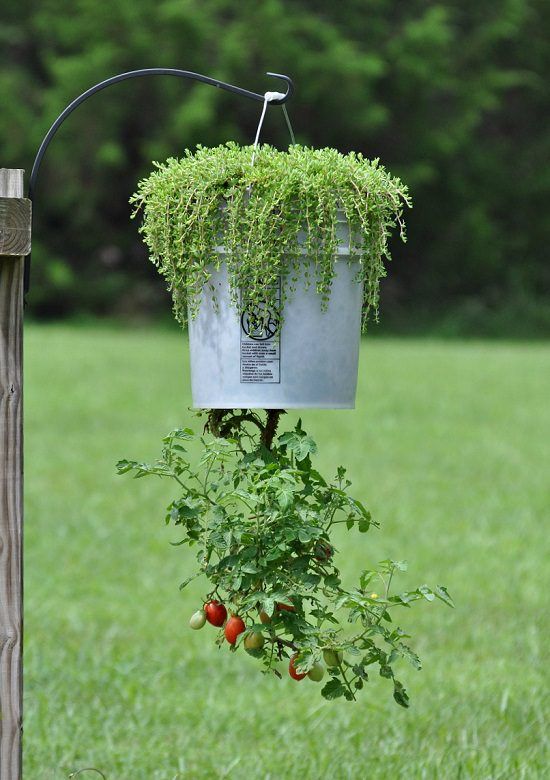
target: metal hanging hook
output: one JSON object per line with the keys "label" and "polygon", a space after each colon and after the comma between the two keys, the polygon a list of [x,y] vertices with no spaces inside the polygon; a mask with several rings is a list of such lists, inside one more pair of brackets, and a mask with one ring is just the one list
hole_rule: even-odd
{"label": "metal hanging hook", "polygon": [[[76,108],[97,92],[122,81],[143,76],[168,75],[201,82],[239,95],[256,101],[265,102],[265,95],[259,94],[204,75],[189,71],[170,68],[147,68],[122,73],[109,78],[98,83],[91,87],[72,101],[54,121],[40,145],[32,167],[28,190],[28,198],[33,201],[38,173],[47,148],[63,122]],[[292,96],[294,89],[292,80],[287,75],[269,72],[266,75],[283,80],[286,84],[286,93],[270,92],[268,102],[274,105],[282,105]],[[24,285],[24,293],[28,293],[30,281],[30,254],[25,260]]]}
{"label": "metal hanging hook", "polygon": [[[102,81],[93,86],[72,101],[57,118],[49,129],[40,146],[33,164],[30,177],[28,192],[29,199],[33,200],[36,182],[41,163],[47,148],[60,126],[75,109],[94,94],[112,85],[128,79],[145,76],[162,75],[169,75],[201,82],[240,95],[249,99],[264,102],[265,96],[204,75],[189,71],[169,68],[146,68],[122,73]],[[266,75],[282,79],[287,85],[286,93],[271,93],[277,96],[272,98],[268,101],[274,105],[282,105],[292,96],[294,89],[292,80],[287,75],[268,72]]]}
{"label": "metal hanging hook", "polygon": [[269,102],[274,105],[281,105],[285,103],[292,95],[294,91],[294,86],[292,81],[287,75],[270,72],[266,72],[267,76],[275,77],[281,79],[286,82],[287,89],[285,94],[279,93],[270,93],[273,94],[277,94],[278,97],[269,98]]}

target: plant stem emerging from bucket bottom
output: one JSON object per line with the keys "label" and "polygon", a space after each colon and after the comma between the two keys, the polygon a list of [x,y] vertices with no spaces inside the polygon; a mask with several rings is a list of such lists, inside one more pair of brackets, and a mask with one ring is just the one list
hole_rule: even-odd
{"label": "plant stem emerging from bucket bottom", "polygon": [[212,409],[207,411],[207,421],[204,427],[205,432],[209,432],[218,437],[225,438],[235,435],[244,433],[246,423],[252,423],[260,432],[260,442],[270,451],[280,418],[286,411],[281,409],[266,409],[266,421],[264,423],[258,414],[248,410]]}

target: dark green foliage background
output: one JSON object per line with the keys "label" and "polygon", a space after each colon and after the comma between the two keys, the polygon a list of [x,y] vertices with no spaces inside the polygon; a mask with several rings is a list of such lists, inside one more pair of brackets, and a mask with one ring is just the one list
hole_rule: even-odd
{"label": "dark green foliage background", "polygon": [[[0,22],[0,165],[30,169],[37,147],[52,121],[70,100],[100,79],[137,67],[169,66],[198,71],[262,92],[279,86],[262,74],[267,70],[289,73],[296,82],[296,93],[289,107],[298,142],[358,151],[380,159],[409,185],[416,205],[409,217],[409,243],[403,247],[394,240],[394,261],[382,290],[381,318],[385,326],[420,330],[436,326],[440,331],[534,335],[550,332],[550,306],[543,296],[550,280],[547,261],[550,232],[550,134],[547,125],[550,6],[545,0],[410,0],[406,4],[382,0],[309,1],[145,0],[95,1],[25,0],[3,5]],[[215,145],[230,139],[251,143],[261,106],[205,86],[166,77],[125,82],[94,97],[69,119],[50,148],[41,173],[35,204],[34,271],[30,312],[40,317],[83,313],[170,313],[168,298],[129,218],[128,198],[154,159],[163,159],[197,143]],[[270,109],[262,139],[285,148],[289,138],[279,109]]]}

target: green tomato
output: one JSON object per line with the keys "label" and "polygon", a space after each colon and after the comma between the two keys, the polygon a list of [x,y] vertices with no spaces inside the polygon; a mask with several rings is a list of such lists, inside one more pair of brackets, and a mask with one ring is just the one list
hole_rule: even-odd
{"label": "green tomato", "polygon": [[307,673],[310,680],[315,682],[319,682],[323,679],[325,671],[324,666],[320,662],[316,662],[311,669]]}
{"label": "green tomato", "polygon": [[191,617],[189,621],[189,624],[192,629],[197,630],[201,629],[205,625],[206,619],[206,614],[202,609],[195,612]]}
{"label": "green tomato", "polygon": [[325,649],[323,652],[323,657],[327,667],[332,668],[337,667],[341,664],[343,657],[342,651],[337,651],[329,649]]}
{"label": "green tomato", "polygon": [[265,640],[262,634],[258,632],[252,631],[245,638],[244,642],[244,646],[247,651],[256,650],[260,650],[263,648]]}

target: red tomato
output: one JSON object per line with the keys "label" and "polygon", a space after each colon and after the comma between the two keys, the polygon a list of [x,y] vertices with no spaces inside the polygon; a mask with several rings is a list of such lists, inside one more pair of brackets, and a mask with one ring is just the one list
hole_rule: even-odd
{"label": "red tomato", "polygon": [[314,551],[316,560],[320,562],[324,562],[328,561],[332,558],[334,551],[331,544],[324,540],[320,540],[315,544]]}
{"label": "red tomato", "polygon": [[264,624],[267,624],[271,622],[271,617],[263,610],[261,610],[259,614],[260,621]]}
{"label": "red tomato", "polygon": [[291,677],[295,680],[300,681],[306,677],[306,673],[300,673],[296,670],[295,665],[298,653],[297,653],[290,657],[289,668],[289,673]]}
{"label": "red tomato", "polygon": [[225,636],[228,642],[233,646],[236,642],[237,638],[241,633],[245,631],[245,625],[242,619],[238,616],[232,615],[227,622],[224,630]]}
{"label": "red tomato", "polygon": [[221,627],[224,623],[227,617],[227,611],[224,605],[215,600],[213,600],[204,605],[204,611],[208,622],[217,627]]}
{"label": "red tomato", "polygon": [[285,611],[294,612],[297,610],[296,609],[293,605],[289,605],[284,603],[277,602],[276,605],[276,609],[280,611]]}

